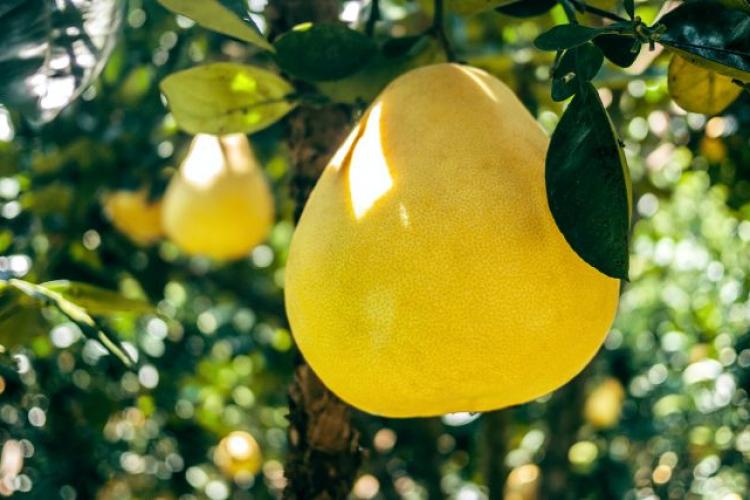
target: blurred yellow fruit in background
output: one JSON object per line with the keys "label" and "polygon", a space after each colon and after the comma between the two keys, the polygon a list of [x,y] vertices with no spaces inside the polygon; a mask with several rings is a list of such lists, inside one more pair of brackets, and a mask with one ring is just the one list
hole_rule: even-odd
{"label": "blurred yellow fruit in background", "polygon": [[214,453],[214,462],[224,475],[229,478],[241,481],[246,480],[255,475],[260,469],[262,465],[262,453],[259,445],[252,435],[244,431],[234,431],[222,439],[218,445]]}
{"label": "blurred yellow fruit in background", "polygon": [[613,427],[619,422],[623,401],[625,397],[625,391],[618,379],[608,378],[595,387],[586,399],[584,407],[584,417],[588,423],[597,428],[604,429]]}
{"label": "blurred yellow fruit in background", "polygon": [[163,199],[162,220],[167,236],[186,253],[193,255],[201,255],[220,260],[242,258],[265,239],[272,225],[274,214],[273,197],[261,168],[252,151],[247,136],[238,134],[221,137],[201,134],[194,138],[186,158],[170,183]]}
{"label": "blurred yellow fruit in background", "polygon": [[700,141],[699,150],[702,156],[711,163],[720,163],[726,158],[728,153],[726,144],[724,142],[722,138],[703,136]]}
{"label": "blurred yellow fruit in background", "polygon": [[512,469],[507,478],[505,485],[503,500],[537,500],[539,496],[541,473],[540,468],[534,464],[525,464]]}
{"label": "blurred yellow fruit in background", "polygon": [[452,64],[439,64],[411,71],[390,84],[363,117],[320,178],[304,210],[292,242],[286,272],[286,303],[293,334],[304,356],[326,385],[345,401],[371,413],[399,417],[424,416],[463,411],[485,411],[526,402],[554,390],[575,376],[598,351],[616,312],[620,284],[587,264],[569,247],[552,218],[545,193],[544,160],[549,139],[514,94],[500,81],[478,69]]}
{"label": "blurred yellow fruit in background", "polygon": [[694,64],[679,55],[675,54],[670,63],[668,73],[668,82],[669,92],[674,101],[681,107],[687,111],[711,115],[720,113],[739,97],[742,92],[742,87],[734,84],[731,77],[720,74],[712,70]]}
{"label": "blurred yellow fruit in background", "polygon": [[163,231],[161,220],[161,202],[150,200],[148,190],[143,189],[136,191],[123,190],[114,192],[105,196],[103,205],[105,211],[115,228],[134,242],[140,245],[146,245],[154,242],[163,236]]}

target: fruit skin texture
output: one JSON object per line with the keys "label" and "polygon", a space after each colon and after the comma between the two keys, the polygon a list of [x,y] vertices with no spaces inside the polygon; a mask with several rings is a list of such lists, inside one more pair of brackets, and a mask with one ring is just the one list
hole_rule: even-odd
{"label": "fruit skin texture", "polygon": [[260,166],[254,156],[246,136],[239,134],[220,136],[200,134],[194,138],[186,158],[170,183],[163,199],[162,220],[167,236],[187,254],[207,256],[219,260],[237,259],[246,255],[266,238],[274,218],[273,198]]}
{"label": "fruit skin texture", "polygon": [[373,104],[321,176],[308,201],[292,241],[286,272],[286,305],[294,337],[310,365],[332,391],[352,405],[375,414],[396,417],[428,416],[460,411],[485,411],[522,403],[544,395],[567,382],[585,366],[599,348],[615,315],[620,282],[599,272],[576,255],[557,228],[547,205],[544,181],[544,159],[549,139],[516,97],[504,84],[480,70],[449,63],[414,69],[391,84]]}
{"label": "fruit skin texture", "polygon": [[138,191],[131,191],[123,190],[114,192],[106,196],[103,203],[105,212],[111,220],[114,227],[135,243],[141,245],[148,245],[162,237],[164,231],[161,222],[161,201],[149,201],[147,189],[142,189]]}

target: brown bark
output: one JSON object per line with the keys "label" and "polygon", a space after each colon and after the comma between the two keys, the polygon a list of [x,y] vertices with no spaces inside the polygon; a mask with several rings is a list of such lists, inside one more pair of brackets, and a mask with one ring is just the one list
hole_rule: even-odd
{"label": "brown bark", "polygon": [[[351,422],[351,408],[330,392],[300,356],[289,391],[289,451],[285,468],[287,483],[283,497],[287,499],[332,499],[347,498],[361,461],[358,432]],[[310,191],[351,125],[351,111],[347,106],[331,105],[315,108],[303,105],[288,118],[288,144],[293,171],[291,188],[295,203],[295,219],[299,218]],[[273,34],[280,34],[303,22],[336,22],[340,3],[336,0],[270,0],[266,13]]]}
{"label": "brown bark", "polygon": [[483,470],[490,500],[502,499],[506,479],[508,472],[504,460],[507,453],[508,427],[511,420],[510,415],[511,408],[490,412],[482,416],[482,433],[484,461]]}
{"label": "brown bark", "polygon": [[541,464],[542,471],[541,486],[541,498],[574,498],[574,490],[569,483],[570,477],[568,463],[568,450],[575,442],[577,437],[576,432],[580,427],[584,394],[583,389],[588,372],[584,371],[556,393],[549,405],[548,412],[551,416],[549,420],[552,425],[544,459]]}

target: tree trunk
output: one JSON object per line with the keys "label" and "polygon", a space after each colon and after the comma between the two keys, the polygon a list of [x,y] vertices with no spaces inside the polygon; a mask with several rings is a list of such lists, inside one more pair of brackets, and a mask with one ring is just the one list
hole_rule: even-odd
{"label": "tree trunk", "polygon": [[[289,451],[285,468],[287,483],[283,497],[287,499],[340,499],[348,496],[361,461],[358,432],[352,424],[351,408],[329,391],[300,356],[289,391]],[[338,104],[314,108],[303,105],[288,118],[288,143],[293,171],[292,191],[295,201],[295,219],[299,218],[310,191],[351,125],[351,109]],[[273,34],[282,33],[303,22],[337,22],[339,6],[338,0],[271,0],[265,12]]]}

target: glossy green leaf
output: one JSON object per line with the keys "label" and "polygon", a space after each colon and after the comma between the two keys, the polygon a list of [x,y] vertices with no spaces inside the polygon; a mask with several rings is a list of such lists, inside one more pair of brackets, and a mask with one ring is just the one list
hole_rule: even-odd
{"label": "glossy green leaf", "polygon": [[627,279],[629,262],[628,251],[628,237],[630,221],[630,180],[623,154],[610,120],[594,87],[588,82],[580,90],[569,104],[552,136],[546,160],[545,178],[549,206],[558,227],[568,242],[583,260],[611,277]]}
{"label": "glossy green leaf", "polygon": [[[200,25],[210,30],[248,42],[266,50],[273,51],[273,47],[263,36],[247,14],[246,10],[235,1],[229,0],[158,0],[160,4],[171,11],[192,19]],[[241,15],[245,11],[245,16]]]}
{"label": "glossy green leaf", "polygon": [[562,101],[574,95],[579,89],[581,84],[592,80],[601,68],[603,61],[603,53],[592,43],[588,42],[579,46],[564,52],[557,65],[552,72],[552,98],[556,101]]}
{"label": "glossy green leaf", "polygon": [[295,106],[288,100],[294,88],[285,80],[274,73],[257,67],[232,63],[216,63],[196,67],[170,75],[161,82],[161,89],[179,126],[191,134],[204,133],[219,135],[233,133],[252,133],[267,127],[279,120]]}
{"label": "glossy green leaf", "polygon": [[624,0],[623,2],[625,10],[629,17],[632,19],[635,17],[635,4],[634,0]]}
{"label": "glossy green leaf", "polygon": [[584,82],[590,81],[594,78],[601,68],[604,58],[602,51],[592,43],[588,42],[573,49],[575,53],[576,74],[579,79]]}
{"label": "glossy green leaf", "polygon": [[641,42],[633,37],[624,35],[612,34],[607,34],[596,37],[592,42],[601,49],[607,59],[616,65],[625,68],[631,66],[639,55],[641,48]]}
{"label": "glossy green leaf", "polygon": [[309,24],[285,33],[274,44],[276,51],[276,60],[283,71],[300,79],[313,82],[338,80],[355,73],[364,67],[376,53],[377,47],[372,39],[345,26],[336,24],[314,25]]}
{"label": "glossy green leaf", "polygon": [[538,16],[547,12],[554,7],[558,3],[557,0],[521,0],[510,4],[496,8],[496,11],[509,16],[523,18]]}
{"label": "glossy green leaf", "polygon": [[750,80],[750,16],[745,11],[730,8],[709,0],[699,0],[692,2],[684,3],[661,18],[660,23],[666,27],[666,31],[659,37],[659,42],[681,54],[690,62],[725,75],[745,81]]}
{"label": "glossy green leaf", "polygon": [[44,283],[40,285],[59,294],[82,307],[91,315],[102,315],[120,313],[137,313],[142,314],[154,312],[153,306],[144,300],[127,298],[116,292],[91,285],[86,283],[74,282],[66,280],[59,280]]}
{"label": "glossy green leaf", "polygon": [[537,48],[544,50],[559,50],[572,48],[591,40],[607,30],[585,26],[577,24],[563,24],[554,27],[538,36],[534,42]]}
{"label": "glossy green leaf", "polygon": [[562,55],[552,73],[552,78],[551,95],[554,100],[559,102],[569,98],[575,94],[578,88],[578,81],[576,77],[575,50],[566,50]]}

